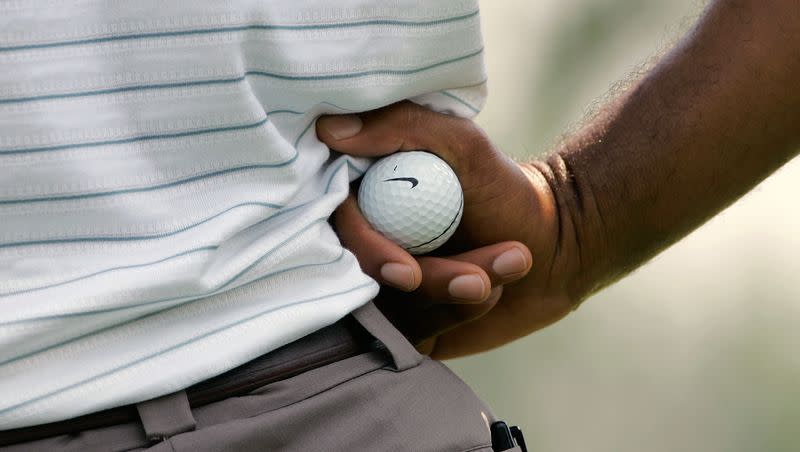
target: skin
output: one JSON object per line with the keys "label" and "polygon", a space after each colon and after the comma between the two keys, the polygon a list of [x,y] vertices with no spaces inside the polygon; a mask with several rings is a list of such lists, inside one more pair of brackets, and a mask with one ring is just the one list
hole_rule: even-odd
{"label": "skin", "polygon": [[[342,242],[356,254],[364,271],[386,285],[376,302],[423,351],[440,360],[486,351],[536,331],[564,317],[592,294],[627,274],[722,210],[796,155],[800,144],[800,0],[721,0],[711,2],[695,27],[646,74],[542,160],[520,164],[508,159],[472,121],[435,113],[408,101],[366,114],[324,117],[317,122],[317,136],[333,149],[350,155],[378,157],[399,151],[427,149],[445,159],[457,172],[465,194],[465,212],[457,234],[437,256],[412,257],[369,227],[352,197],[338,209],[335,220]],[[454,298],[451,282],[458,275],[475,275],[484,283]],[[498,257],[512,249],[520,253],[515,265],[496,265]],[[385,263],[401,264],[383,273]]]}

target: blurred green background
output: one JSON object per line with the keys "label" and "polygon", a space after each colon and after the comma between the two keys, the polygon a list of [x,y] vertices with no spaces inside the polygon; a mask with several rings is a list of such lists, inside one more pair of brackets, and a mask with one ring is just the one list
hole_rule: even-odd
{"label": "blurred green background", "polygon": [[[794,198],[800,191],[800,161],[795,160],[729,209],[624,280],[587,301],[578,311],[555,325],[495,351],[447,363],[491,405],[497,415],[523,427],[532,452],[725,451],[800,451],[800,335],[796,326],[800,321],[800,236],[800,211]],[[526,159],[543,152],[618,80],[624,79],[641,63],[673,42],[701,13],[703,2],[684,0],[506,0],[481,3],[489,78],[489,102],[478,120],[502,150]]]}

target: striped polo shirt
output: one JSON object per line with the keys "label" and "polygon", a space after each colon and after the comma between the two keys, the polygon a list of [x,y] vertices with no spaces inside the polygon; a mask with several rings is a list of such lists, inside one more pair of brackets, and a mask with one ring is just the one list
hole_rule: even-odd
{"label": "striped polo shirt", "polygon": [[343,248],[326,220],[347,194],[349,182],[360,176],[370,162],[334,154],[315,137],[315,120],[322,114],[361,112],[406,99],[455,115],[474,116],[485,101],[485,78],[477,0],[173,0],[0,0],[0,430],[53,422],[170,393],[219,374],[332,323],[375,296],[378,284],[362,273],[353,255]]}

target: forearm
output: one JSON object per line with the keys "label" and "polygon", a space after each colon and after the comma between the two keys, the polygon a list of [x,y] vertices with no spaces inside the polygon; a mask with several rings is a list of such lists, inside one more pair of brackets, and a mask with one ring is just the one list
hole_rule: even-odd
{"label": "forearm", "polygon": [[644,78],[606,109],[582,131],[567,141],[545,161],[533,164],[549,183],[561,229],[559,250],[574,249],[581,264],[570,294],[579,299],[620,277],[683,236],[738,198],[795,155],[800,139],[800,2],[793,0],[767,0],[737,1],[714,1],[696,28]]}

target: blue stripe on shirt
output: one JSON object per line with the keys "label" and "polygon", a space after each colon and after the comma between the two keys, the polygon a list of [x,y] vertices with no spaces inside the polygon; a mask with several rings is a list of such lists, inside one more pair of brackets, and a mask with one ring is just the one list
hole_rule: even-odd
{"label": "blue stripe on shirt", "polygon": [[22,204],[30,204],[42,202],[61,201],[71,201],[88,199],[102,197],[153,191],[165,189],[226,175],[261,169],[273,169],[288,166],[297,159],[299,155],[295,149],[295,154],[289,159],[282,162],[267,164],[254,164],[228,168],[210,172],[205,174],[194,175],[187,178],[160,184],[145,187],[121,189],[103,192],[96,192],[73,195],[53,196],[38,198],[33,198],[6,200],[0,200],[0,206]]}
{"label": "blue stripe on shirt", "polygon": [[334,29],[341,29],[381,25],[408,27],[418,27],[435,26],[469,19],[479,15],[478,10],[461,15],[447,18],[424,21],[396,20],[389,19],[360,21],[341,23],[296,25],[262,24],[197,29],[177,31],[157,32],[110,36],[95,38],[80,39],[48,43],[28,44],[0,47],[0,52],[6,52],[61,47],[105,43],[118,41],[174,37],[235,32],[254,30],[275,30],[300,31]]}
{"label": "blue stripe on shirt", "polygon": [[[224,85],[244,82],[248,76],[262,76],[286,80],[303,81],[312,81],[338,79],[354,78],[372,75],[407,75],[435,68],[439,66],[456,62],[481,54],[482,48],[474,52],[435,63],[430,65],[411,69],[390,69],[363,71],[352,73],[336,74],[296,75],[254,70],[249,70],[240,75],[227,78],[166,83],[158,83],[66,93],[57,93],[34,96],[29,96],[13,98],[0,98],[0,105],[7,104],[97,96],[151,90],[157,90],[172,89],[213,85]],[[277,110],[270,113],[303,113],[290,110]],[[447,95],[456,98],[452,94]]]}
{"label": "blue stripe on shirt", "polygon": [[476,114],[480,112],[480,109],[479,109],[466,101],[455,95],[447,91],[441,91],[441,95],[442,94],[460,103],[465,106],[469,109],[474,113]]}
{"label": "blue stripe on shirt", "polygon": [[464,55],[452,58],[420,67],[409,69],[381,69],[361,71],[352,73],[338,74],[308,75],[294,75],[263,71],[248,71],[248,74],[264,76],[276,79],[298,81],[310,81],[331,80],[361,77],[375,75],[408,75],[436,68],[441,66],[458,62],[480,55],[483,51],[483,47]]}
{"label": "blue stripe on shirt", "polygon": [[194,130],[178,132],[147,135],[111,140],[58,145],[45,146],[33,148],[25,148],[4,150],[0,150],[0,155],[5,155],[26,154],[44,152],[65,150],[70,149],[132,143],[146,141],[180,138],[208,134],[212,134],[235,131],[245,130],[259,127],[269,122],[267,117],[252,123]]}

